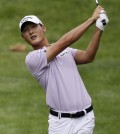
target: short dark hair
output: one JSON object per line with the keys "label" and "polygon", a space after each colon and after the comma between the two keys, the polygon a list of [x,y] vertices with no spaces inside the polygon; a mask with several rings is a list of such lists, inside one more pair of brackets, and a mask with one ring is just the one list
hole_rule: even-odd
{"label": "short dark hair", "polygon": [[[23,24],[21,27],[21,31],[22,33],[24,29],[26,25],[26,24],[30,23],[35,24],[35,23],[28,21],[24,23]],[[40,24],[36,24],[36,25],[40,25],[42,28],[42,24],[38,23]]]}

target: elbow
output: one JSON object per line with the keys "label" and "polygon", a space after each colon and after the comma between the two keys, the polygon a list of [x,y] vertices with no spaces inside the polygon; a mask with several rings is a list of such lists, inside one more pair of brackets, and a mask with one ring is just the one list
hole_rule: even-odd
{"label": "elbow", "polygon": [[95,59],[95,57],[90,57],[87,59],[87,63],[92,63]]}
{"label": "elbow", "polygon": [[96,54],[90,53],[86,53],[86,57],[87,63],[92,63],[95,59]]}

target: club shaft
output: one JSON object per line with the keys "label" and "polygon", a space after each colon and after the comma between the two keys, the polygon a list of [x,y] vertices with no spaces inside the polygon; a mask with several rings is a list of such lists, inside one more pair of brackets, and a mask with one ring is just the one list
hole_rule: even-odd
{"label": "club shaft", "polygon": [[96,0],[96,4],[99,4],[98,1],[99,0]]}
{"label": "club shaft", "polygon": [[96,0],[96,6],[98,6],[99,5],[98,0]]}

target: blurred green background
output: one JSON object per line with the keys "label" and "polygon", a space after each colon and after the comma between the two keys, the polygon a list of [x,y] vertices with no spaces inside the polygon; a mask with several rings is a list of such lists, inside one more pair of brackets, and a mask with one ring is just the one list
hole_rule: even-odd
{"label": "blurred green background", "polygon": [[[82,23],[91,16],[95,8],[95,0],[33,0],[12,0],[10,1],[0,0],[0,28],[1,32],[0,37],[0,134],[47,134],[48,122],[47,123],[49,110],[45,102],[45,93],[38,84],[36,80],[31,76],[26,67],[24,61],[26,55],[32,48],[22,40],[20,32],[18,26],[20,19],[26,15],[34,14],[38,16],[44,23],[47,29],[47,33],[46,34],[50,42],[51,43],[55,41],[60,38],[63,34]],[[100,47],[95,60],[92,64],[77,66],[80,72],[84,82],[93,100],[94,108],[96,119],[96,126],[93,134],[120,134],[120,92],[120,37],[120,21],[119,12],[120,0],[99,0],[101,4],[106,10],[109,17],[110,23],[106,28],[103,34]],[[82,49],[86,49],[88,44],[91,39],[95,26],[94,26],[89,29],[79,41],[72,45],[72,47]],[[10,45],[15,45],[18,43],[24,44],[28,47],[26,52],[13,52],[9,50]]]}

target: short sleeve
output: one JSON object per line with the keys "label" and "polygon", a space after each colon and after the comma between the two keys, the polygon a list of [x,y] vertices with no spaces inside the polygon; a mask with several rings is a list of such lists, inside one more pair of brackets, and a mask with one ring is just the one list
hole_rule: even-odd
{"label": "short sleeve", "polygon": [[76,54],[77,49],[74,49],[69,47],[69,51],[70,51],[73,57],[75,57],[75,52]]}
{"label": "short sleeve", "polygon": [[29,53],[26,57],[25,62],[28,69],[34,77],[37,77],[38,74],[39,76],[44,72],[48,65],[47,63],[46,50],[47,49],[38,49],[40,50],[36,50]]}

